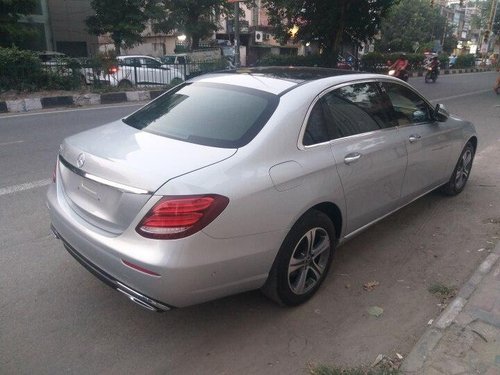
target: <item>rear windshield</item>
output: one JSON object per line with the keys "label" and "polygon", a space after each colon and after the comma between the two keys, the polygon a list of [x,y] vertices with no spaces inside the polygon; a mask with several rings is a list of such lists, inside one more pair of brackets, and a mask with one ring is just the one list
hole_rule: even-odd
{"label": "rear windshield", "polygon": [[187,83],[164,94],[146,106],[123,120],[127,124],[135,128],[158,135],[193,143],[224,148],[237,148],[249,143],[262,128],[274,111],[279,101],[278,96],[258,90],[223,84],[195,83]]}

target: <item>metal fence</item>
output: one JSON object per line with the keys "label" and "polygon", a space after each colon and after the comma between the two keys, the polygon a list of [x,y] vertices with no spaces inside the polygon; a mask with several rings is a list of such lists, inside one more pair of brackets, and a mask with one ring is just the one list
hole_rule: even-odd
{"label": "metal fence", "polygon": [[65,82],[67,86],[75,88],[81,86],[129,88],[136,87],[162,87],[175,85],[195,76],[207,73],[232,68],[231,62],[225,58],[218,60],[177,64],[161,64],[156,60],[142,61],[138,58],[132,59],[123,58],[117,61],[96,64],[89,60],[63,60],[42,63],[42,69],[49,79],[59,82]]}

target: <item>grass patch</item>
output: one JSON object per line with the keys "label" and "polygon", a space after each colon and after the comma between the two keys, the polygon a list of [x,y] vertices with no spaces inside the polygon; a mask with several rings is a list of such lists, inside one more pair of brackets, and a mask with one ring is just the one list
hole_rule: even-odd
{"label": "grass patch", "polygon": [[322,365],[312,367],[309,374],[314,375],[402,375],[402,372],[398,369],[396,369],[384,366],[375,368],[362,368],[364,367],[350,368],[338,367]]}
{"label": "grass patch", "polygon": [[452,286],[448,286],[442,283],[433,283],[428,289],[429,292],[434,295],[440,298],[445,299],[449,299],[454,298],[457,292],[456,288]]}

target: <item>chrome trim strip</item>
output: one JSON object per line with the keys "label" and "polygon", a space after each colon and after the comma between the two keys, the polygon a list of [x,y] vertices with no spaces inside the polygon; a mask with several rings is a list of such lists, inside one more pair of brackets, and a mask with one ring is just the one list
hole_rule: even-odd
{"label": "chrome trim strip", "polygon": [[59,160],[63,165],[74,173],[80,176],[107,186],[115,188],[120,190],[126,192],[137,194],[146,194],[150,195],[154,193],[153,192],[146,190],[129,186],[111,181],[91,174],[84,171],[76,167],[71,164],[65,159],[64,159],[62,155],[59,155]]}

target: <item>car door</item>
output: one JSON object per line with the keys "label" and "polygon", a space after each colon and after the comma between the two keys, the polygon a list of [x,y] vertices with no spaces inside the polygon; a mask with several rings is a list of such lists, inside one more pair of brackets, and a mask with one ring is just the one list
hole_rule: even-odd
{"label": "car door", "polygon": [[374,81],[347,85],[336,89],[325,95],[322,100],[327,109],[332,137],[331,148],[343,188],[346,207],[346,234],[351,233],[398,208],[400,204],[401,191],[407,160],[406,148],[396,125],[390,114],[390,102]]}
{"label": "car door", "polygon": [[432,114],[432,109],[422,97],[407,87],[397,83],[389,82],[383,82],[382,88],[391,100],[394,116],[398,123],[399,130],[404,140],[408,156],[408,164],[402,190],[403,201],[407,202],[429,191],[443,183],[449,178],[449,166],[452,148],[452,129],[444,123],[440,123],[434,120]]}

